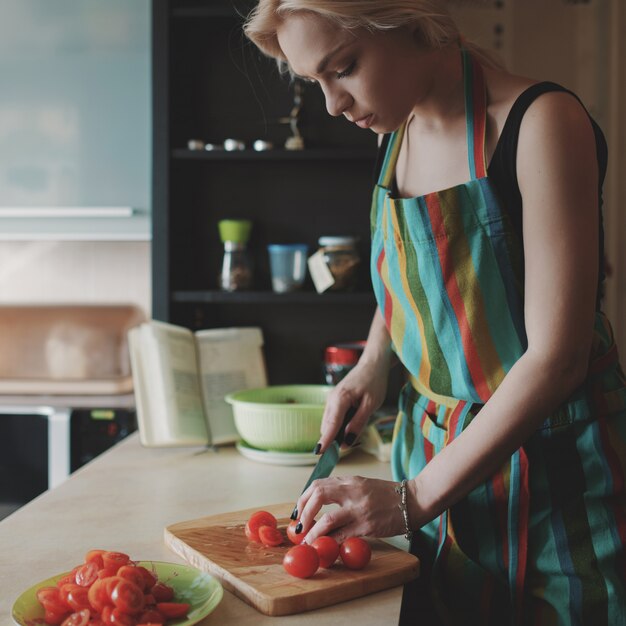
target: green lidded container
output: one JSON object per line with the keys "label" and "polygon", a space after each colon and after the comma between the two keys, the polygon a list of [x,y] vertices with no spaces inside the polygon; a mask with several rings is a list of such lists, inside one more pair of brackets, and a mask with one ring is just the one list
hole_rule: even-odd
{"label": "green lidded container", "polygon": [[252,222],[249,220],[243,220],[228,219],[218,221],[218,227],[221,240],[224,243],[228,241],[245,244],[249,241],[252,226]]}

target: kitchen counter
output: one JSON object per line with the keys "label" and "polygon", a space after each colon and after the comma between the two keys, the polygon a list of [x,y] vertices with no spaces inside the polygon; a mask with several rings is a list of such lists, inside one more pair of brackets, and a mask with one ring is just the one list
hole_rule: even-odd
{"label": "kitchen counter", "polygon": [[[232,445],[213,451],[197,448],[143,448],[136,433],[76,472],[65,482],[40,496],[0,522],[0,579],[2,586],[0,597],[0,624],[11,624],[11,606],[20,593],[41,580],[70,569],[81,561],[87,550],[95,548],[124,551],[134,559],[159,560],[181,563],[185,562],[164,545],[163,528],[173,523],[215,514],[278,503],[294,502],[311,471],[313,466],[294,467],[264,464],[242,457]],[[264,616],[226,590],[220,606],[199,624],[236,624],[240,626],[261,624],[316,625],[343,623],[347,619],[362,626],[398,623],[402,587],[397,587],[358,599],[302,614],[277,618]],[[352,474],[387,479],[391,478],[389,465],[358,449],[340,460],[335,474]],[[392,538],[392,544],[404,547],[407,543],[401,538]]]}

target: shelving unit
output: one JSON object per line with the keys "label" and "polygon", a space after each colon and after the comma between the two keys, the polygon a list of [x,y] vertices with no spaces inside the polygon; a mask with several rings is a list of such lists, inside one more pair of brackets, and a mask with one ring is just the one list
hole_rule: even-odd
{"label": "shelving unit", "polygon": [[[315,86],[305,85],[300,128],[306,147],[301,152],[282,149],[291,129],[282,120],[293,108],[293,86],[285,76],[281,76],[275,62],[262,56],[244,37],[240,25],[253,4],[248,0],[161,0],[153,2],[153,119],[154,123],[153,196],[153,317],[195,329],[225,326],[259,325],[263,331],[270,384],[322,382],[321,367],[324,348],[332,343],[366,338],[375,307],[369,275],[369,216],[376,149],[376,135],[327,114],[322,94]],[[278,295],[271,291],[266,247],[270,243],[306,243],[312,253],[322,235],[358,235],[362,260],[357,288],[353,293],[316,293],[309,278],[300,292]],[[245,218],[253,221],[250,249],[255,267],[254,291],[223,293],[217,285],[223,250],[218,234],[217,221],[226,218]],[[219,145],[228,137],[244,141],[248,149],[238,152],[190,150],[186,146],[191,138]],[[255,139],[271,141],[276,148],[260,153],[250,149]]]}

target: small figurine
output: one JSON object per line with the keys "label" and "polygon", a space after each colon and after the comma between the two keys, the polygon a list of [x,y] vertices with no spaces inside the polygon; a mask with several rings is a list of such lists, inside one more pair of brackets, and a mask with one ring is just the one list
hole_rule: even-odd
{"label": "small figurine", "polygon": [[294,105],[290,112],[289,116],[280,119],[280,122],[285,123],[289,123],[291,129],[292,135],[288,137],[285,143],[285,150],[300,150],[304,149],[304,141],[302,136],[298,127],[299,119],[299,115],[302,107],[303,99],[303,87],[299,81],[294,81]]}

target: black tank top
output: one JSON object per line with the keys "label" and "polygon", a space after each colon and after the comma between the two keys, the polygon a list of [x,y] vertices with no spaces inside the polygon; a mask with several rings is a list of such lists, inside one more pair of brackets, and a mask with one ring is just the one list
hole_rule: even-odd
{"label": "black tank top", "polygon": [[[549,82],[540,82],[531,86],[521,93],[512,106],[506,120],[487,171],[488,175],[500,197],[502,209],[508,212],[515,231],[523,243],[522,214],[522,199],[517,177],[516,161],[520,127],[525,112],[536,98],[547,92],[558,91],[570,93],[584,106],[576,94],[555,83]],[[605,277],[604,248],[604,234],[602,212],[602,188],[606,174],[608,155],[606,142],[602,131],[593,118],[589,116],[595,136],[599,178],[598,179],[599,217],[599,270],[597,303],[598,309],[603,292],[602,288]],[[386,134],[383,138],[378,153],[375,169],[375,180],[377,182],[391,134]],[[394,192],[397,196],[396,183],[393,179]]]}

